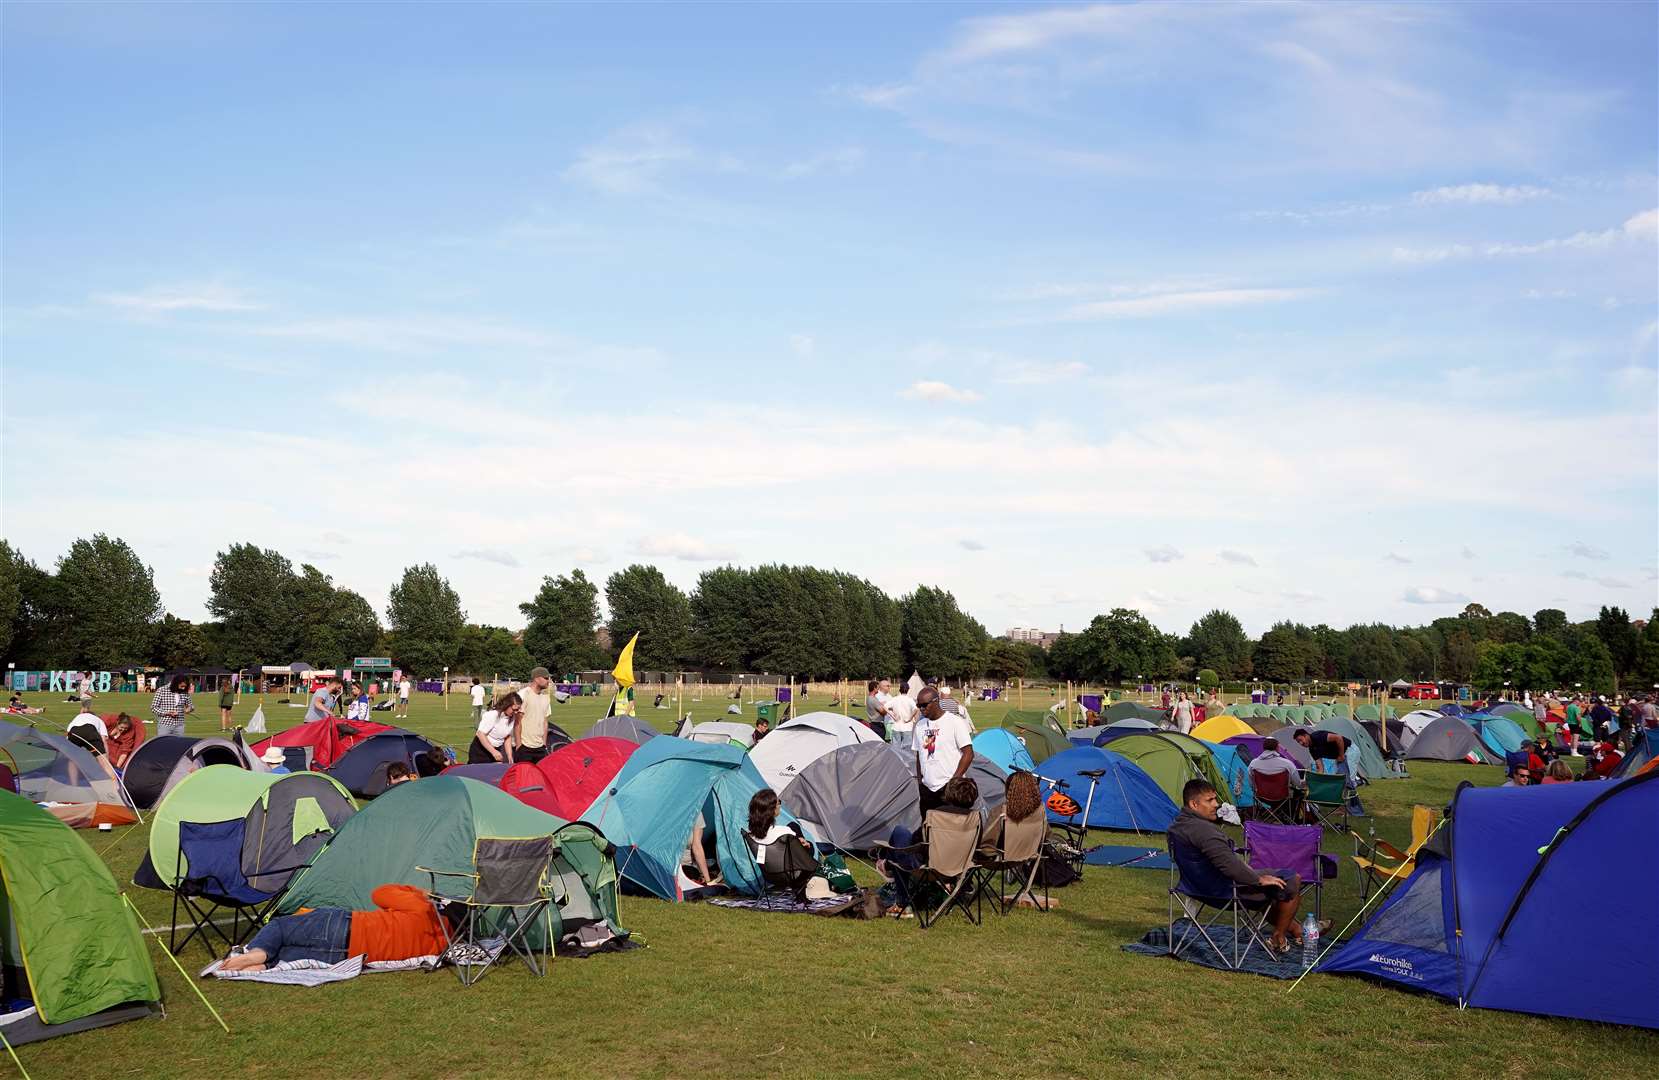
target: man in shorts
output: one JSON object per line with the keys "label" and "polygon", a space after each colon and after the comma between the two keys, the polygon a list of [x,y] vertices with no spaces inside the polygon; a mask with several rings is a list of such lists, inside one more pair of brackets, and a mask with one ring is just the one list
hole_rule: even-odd
{"label": "man in shorts", "polygon": [[552,699],[549,690],[551,683],[550,672],[544,667],[537,667],[532,671],[530,681],[518,691],[523,704],[523,711],[519,717],[515,739],[514,761],[538,762],[548,753],[547,741]]}

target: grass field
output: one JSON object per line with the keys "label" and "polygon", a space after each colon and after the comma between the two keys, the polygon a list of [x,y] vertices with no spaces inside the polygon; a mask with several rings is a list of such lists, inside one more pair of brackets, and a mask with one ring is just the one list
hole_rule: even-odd
{"label": "grass field", "polygon": [[[1353,978],[1310,976],[1293,995],[1286,983],[1125,953],[1121,946],[1164,922],[1167,874],[1091,867],[1082,883],[1056,893],[1061,908],[1050,914],[1022,911],[975,928],[957,917],[923,933],[913,921],[860,922],[758,914],[624,897],[621,918],[648,948],[583,960],[557,959],[546,979],[504,968],[467,991],[448,973],[373,976],[318,989],[200,983],[233,1031],[224,1035],[158,947],[152,950],[164,988],[168,1016],[25,1047],[21,1059],[33,1078],[282,1076],[441,1078],[531,1074],[568,1076],[988,1076],[1651,1077],[1659,1073],[1659,1033],[1457,1007]],[[1460,779],[1498,783],[1498,770],[1418,763],[1410,780],[1372,784],[1362,794],[1382,836],[1403,844],[1413,802],[1443,805]],[[1652,914],[1610,906],[1537,947],[1597,951],[1631,939],[1627,930]],[[471,735],[465,700],[419,695],[407,726],[460,748]],[[125,884],[142,856],[147,830],[138,826],[109,834],[85,833]],[[1340,928],[1359,908],[1352,865],[1326,891],[1326,912]],[[555,708],[554,720],[578,738],[602,712],[602,702],[580,699]],[[128,889],[147,920],[165,927],[170,908],[166,894]],[[303,714],[265,699],[270,730],[281,730]],[[727,703],[712,697],[688,706],[698,720],[717,718]],[[190,732],[217,730],[217,713],[206,698]],[[76,707],[30,694],[60,724]],[[996,721],[1005,706],[980,705],[974,719],[981,728]],[[112,694],[98,702],[102,712],[144,699]],[[195,944],[182,960],[192,973],[208,960]],[[673,712],[642,710],[666,730]],[[246,698],[236,717],[244,723],[258,698]],[[1347,841],[1331,841],[1328,851],[1352,852]]]}

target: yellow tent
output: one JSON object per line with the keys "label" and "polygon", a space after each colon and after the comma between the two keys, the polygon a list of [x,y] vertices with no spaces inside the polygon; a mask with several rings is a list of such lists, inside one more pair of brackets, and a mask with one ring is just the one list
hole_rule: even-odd
{"label": "yellow tent", "polygon": [[1206,720],[1192,730],[1191,734],[1194,738],[1218,744],[1227,738],[1239,735],[1256,735],[1255,730],[1242,720],[1231,715],[1219,715]]}

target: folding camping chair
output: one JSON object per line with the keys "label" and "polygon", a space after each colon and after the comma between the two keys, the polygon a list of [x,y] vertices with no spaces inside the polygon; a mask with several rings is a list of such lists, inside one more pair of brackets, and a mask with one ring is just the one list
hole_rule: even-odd
{"label": "folding camping chair", "polygon": [[1405,852],[1372,834],[1365,855],[1356,854],[1351,858],[1361,872],[1362,900],[1368,898],[1370,887],[1386,890],[1391,884],[1408,878],[1415,868],[1415,858],[1434,830],[1434,809],[1420,804],[1412,807],[1412,840]]}
{"label": "folding camping chair", "polygon": [[1259,820],[1286,825],[1294,824],[1298,819],[1298,791],[1290,784],[1290,772],[1256,773],[1250,776],[1255,798],[1254,816]]}
{"label": "folding camping chair", "polygon": [[[976,886],[976,853],[981,844],[983,823],[979,812],[958,813],[934,808],[924,818],[921,843],[898,848],[879,843],[875,846],[895,871],[906,876],[906,888],[921,927],[926,929],[957,908],[975,926],[981,922],[980,893]],[[924,860],[913,869],[905,869],[899,855]],[[943,892],[936,905],[929,902]]]}
{"label": "folding camping chair", "polygon": [[[462,909],[453,934],[446,929],[446,945],[439,961],[453,963],[464,987],[480,981],[498,958],[510,952],[517,955],[537,978],[545,974],[527,934],[548,912],[552,893],[546,876],[556,847],[553,835],[528,838],[476,838],[471,873],[415,867],[432,878],[430,896],[442,920],[446,909]],[[439,891],[438,878],[469,879],[473,885],[469,895],[452,895]],[[545,951],[551,953],[553,934],[549,919]],[[499,947],[488,944],[499,938]]]}
{"label": "folding camping chair", "polygon": [[1344,832],[1348,831],[1349,804],[1347,794],[1348,777],[1342,773],[1322,773],[1309,770],[1305,775],[1307,787],[1303,804],[1313,822]]}
{"label": "folding camping chair", "polygon": [[[214,952],[208,937],[210,933],[222,941],[226,950],[242,944],[268,917],[284,891],[266,892],[251,886],[241,868],[245,820],[239,819],[210,823],[180,822],[175,879],[166,885],[173,894],[173,913],[168,947],[176,955],[198,936],[210,953]],[[181,904],[192,924],[183,941],[175,941]],[[214,918],[223,909],[233,913],[229,934]]]}
{"label": "folding camping chair", "polygon": [[782,837],[772,843],[763,846],[746,828],[741,834],[751,855],[761,867],[762,883],[761,897],[788,894],[799,900],[803,898],[806,885],[817,869],[818,862],[810,846],[800,836],[798,831],[793,832],[794,840]]}
{"label": "folding camping chair", "polygon": [[[1048,824],[1044,810],[1040,806],[1023,821],[1013,822],[1001,814],[987,831],[992,837],[992,843],[983,843],[976,855],[977,889],[982,893],[994,887],[993,905],[1003,916],[1012,911],[1022,898],[1029,896],[1038,910],[1048,911],[1046,884],[1044,901],[1038,905],[1033,889],[1048,835]],[[1020,886],[1011,898],[1005,894],[1011,880]]]}
{"label": "folding camping chair", "polygon": [[[1236,885],[1189,845],[1171,836],[1169,840],[1172,874],[1169,896],[1168,955],[1179,957],[1183,950],[1195,944],[1194,929],[1227,967],[1239,970],[1252,945],[1257,946],[1270,958],[1278,959],[1264,936],[1266,910],[1251,910],[1243,904]],[[1211,934],[1222,918],[1231,915],[1232,941],[1231,956],[1218,945]],[[1178,940],[1175,931],[1178,905],[1187,923]],[[1214,912],[1207,920],[1202,917],[1206,907]]]}
{"label": "folding camping chair", "polygon": [[1299,894],[1314,893],[1316,917],[1322,918],[1323,879],[1336,876],[1335,856],[1327,858],[1321,854],[1323,828],[1316,825],[1273,824],[1256,821],[1245,821],[1244,832],[1248,863],[1253,869],[1270,871],[1282,869],[1297,874],[1300,881]]}

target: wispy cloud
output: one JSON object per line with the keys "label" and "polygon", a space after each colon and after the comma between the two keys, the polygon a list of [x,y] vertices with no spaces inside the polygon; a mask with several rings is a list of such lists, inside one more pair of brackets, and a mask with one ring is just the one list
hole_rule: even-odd
{"label": "wispy cloud", "polygon": [[638,554],[652,557],[671,558],[683,561],[694,562],[720,561],[732,558],[734,554],[728,549],[717,546],[682,532],[667,532],[644,537],[636,543],[635,550]]}
{"label": "wispy cloud", "polygon": [[1070,321],[1085,321],[1120,318],[1138,318],[1180,314],[1211,309],[1231,308],[1280,303],[1304,298],[1312,295],[1317,291],[1309,288],[1234,288],[1165,293],[1137,298],[1102,300],[1076,305],[1066,310],[1061,318]]}
{"label": "wispy cloud", "polygon": [[1183,558],[1183,554],[1172,546],[1167,545],[1146,549],[1144,553],[1152,563],[1169,563],[1177,561]]}
{"label": "wispy cloud", "polygon": [[193,285],[160,285],[134,292],[97,293],[91,298],[97,303],[134,313],[151,314],[191,311],[224,313],[260,311],[264,305],[256,302],[240,290],[218,284],[197,284]]}
{"label": "wispy cloud", "polygon": [[1592,560],[1604,561],[1610,558],[1609,553],[1603,549],[1582,541],[1575,541],[1565,546],[1564,550],[1570,555],[1574,557]]}
{"label": "wispy cloud", "polygon": [[1560,576],[1567,579],[1590,582],[1605,588],[1618,589],[1625,589],[1631,587],[1627,581],[1609,576],[1592,575],[1584,571],[1576,570],[1568,570],[1562,572]]}
{"label": "wispy cloud", "polygon": [[1478,558],[1477,553],[1468,546],[1464,546],[1461,551],[1461,557],[1466,560],[1474,560]]}
{"label": "wispy cloud", "polygon": [[1384,561],[1400,565],[1409,565],[1412,561],[1410,558],[1395,552],[1391,552],[1384,556]]}
{"label": "wispy cloud", "polygon": [[512,568],[516,568],[521,565],[518,559],[509,552],[501,549],[486,548],[460,550],[452,553],[452,558],[464,560],[476,560]]}
{"label": "wispy cloud", "polygon": [[901,396],[914,400],[963,404],[977,402],[982,396],[976,391],[954,387],[945,382],[933,380],[920,380],[901,392]]}
{"label": "wispy cloud", "polygon": [[1014,385],[1035,385],[1050,384],[1078,378],[1090,374],[1089,366],[1079,361],[1067,361],[1047,362],[1028,360],[1013,360],[1003,364],[995,378],[997,382]]}
{"label": "wispy cloud", "polygon": [[1406,603],[1429,605],[1466,604],[1470,602],[1469,597],[1463,594],[1431,586],[1420,586],[1405,590],[1401,598]]}
{"label": "wispy cloud", "polygon": [[1445,186],[1414,192],[1411,197],[1412,202],[1419,205],[1456,204],[1481,204],[1512,205],[1549,197],[1553,194],[1549,189],[1527,185],[1503,185],[1492,183],[1469,183],[1455,186]]}
{"label": "wispy cloud", "polygon": [[859,169],[867,157],[862,147],[848,146],[818,152],[789,163],[781,170],[784,176],[790,178],[806,177],[822,174],[847,175]]}
{"label": "wispy cloud", "polygon": [[697,153],[675,133],[663,126],[641,125],[616,132],[599,142],[580,151],[576,160],[563,172],[566,178],[610,195],[639,195],[659,192],[660,179],[672,167],[692,160]]}
{"label": "wispy cloud", "polygon": [[1425,247],[1396,246],[1391,253],[1395,261],[1414,264],[1434,263],[1479,257],[1490,258],[1522,257],[1560,251],[1596,251],[1610,249],[1619,244],[1650,242],[1659,238],[1659,209],[1650,209],[1632,216],[1619,227],[1596,231],[1582,231],[1566,237],[1552,238],[1532,243],[1492,242],[1477,244],[1461,242]]}
{"label": "wispy cloud", "polygon": [[815,352],[815,341],[811,336],[804,334],[793,334],[788,341],[791,352],[800,357],[809,357]]}
{"label": "wispy cloud", "polygon": [[1240,551],[1229,549],[1224,549],[1218,552],[1218,557],[1223,561],[1231,564],[1255,567],[1259,563],[1250,555]]}
{"label": "wispy cloud", "polygon": [[958,541],[958,546],[965,550],[972,552],[978,552],[987,550],[987,546],[978,540],[965,538]]}

